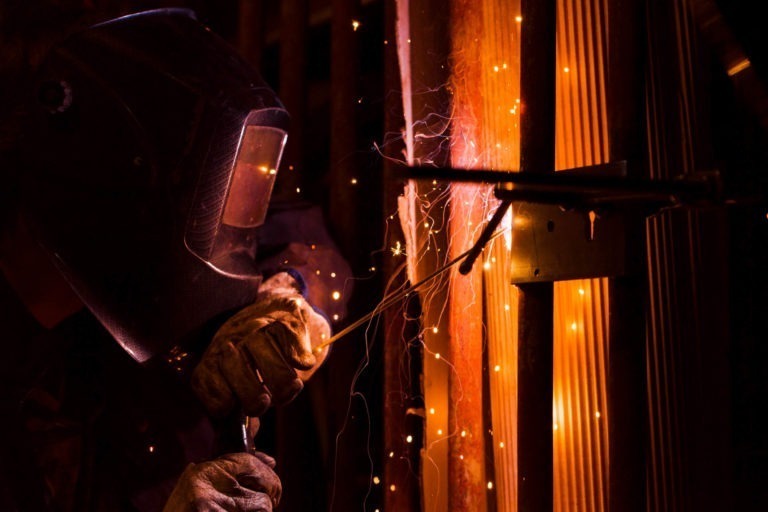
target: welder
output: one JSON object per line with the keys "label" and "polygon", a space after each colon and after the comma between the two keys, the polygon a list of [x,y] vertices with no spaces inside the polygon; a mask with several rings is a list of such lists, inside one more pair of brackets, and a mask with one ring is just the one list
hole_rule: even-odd
{"label": "welder", "polygon": [[[4,360],[2,406],[9,413],[3,427],[0,505],[16,509],[95,510],[273,510],[282,490],[271,458],[248,447],[262,415],[270,406],[290,402],[325,358],[328,350],[315,350],[331,333],[328,317],[343,315],[343,304],[322,279],[333,273],[340,283],[350,272],[328,236],[317,208],[287,208],[269,201],[288,132],[289,116],[271,89],[226,43],[198,22],[191,10],[163,9],[130,15],[74,31],[43,58],[35,76],[17,148],[18,201],[8,219],[0,255],[5,278],[38,322],[21,309],[6,308],[7,318],[33,333]],[[241,417],[251,418],[242,447],[223,441],[222,426]],[[82,303],[90,313],[77,312]]]}

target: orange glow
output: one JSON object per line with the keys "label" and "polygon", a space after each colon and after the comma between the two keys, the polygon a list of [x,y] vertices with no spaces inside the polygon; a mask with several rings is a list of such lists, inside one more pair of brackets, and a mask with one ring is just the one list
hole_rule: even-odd
{"label": "orange glow", "polygon": [[[517,511],[517,358],[518,290],[510,284],[510,248],[501,242],[487,247],[471,276],[451,279],[423,293],[424,387],[425,401],[431,405],[426,420],[423,478],[424,510],[446,512],[450,494],[452,511],[484,511],[486,499],[495,499],[498,512]],[[606,383],[609,299],[607,278],[556,283],[553,318],[554,332],[554,387],[552,433],[554,444],[554,502],[556,511],[582,510],[603,511],[607,508],[608,418]],[[453,102],[451,129],[451,164],[455,167],[518,170],[520,159],[520,124],[526,121],[520,94],[520,1],[480,0],[481,7],[454,17],[451,87]],[[606,6],[601,0],[558,0],[557,62],[556,168],[563,169],[608,161],[608,143],[605,82]],[[435,189],[411,183],[400,205],[400,215],[407,234],[407,250],[398,243],[392,254],[407,256],[411,281],[439,266],[438,254],[463,252],[474,240],[494,203],[482,187],[452,186],[450,203],[452,221],[437,239],[422,199]],[[495,474],[492,481],[483,473],[482,398],[477,357],[481,352],[486,333]],[[409,163],[413,163],[414,128],[409,97],[404,99]],[[484,330],[466,320],[480,317],[485,310]],[[399,44],[405,48],[409,42],[403,34]],[[514,222],[523,224],[529,220],[515,217]],[[461,389],[460,401],[452,389]],[[404,89],[411,87],[404,77]],[[511,217],[503,225],[512,225]]]}
{"label": "orange glow", "polygon": [[734,76],[742,71],[743,71],[751,66],[751,62],[745,58],[727,70],[728,76]]}
{"label": "orange glow", "polygon": [[[606,374],[607,370],[609,300],[607,279],[592,279],[556,283],[554,303],[554,380],[553,384],[554,498],[554,510],[561,512],[576,510],[603,511],[607,509],[608,489],[608,438]],[[556,169],[563,169],[607,162],[609,150],[604,59],[607,37],[605,4],[598,0],[558,0],[557,23],[557,68],[563,70],[564,74],[557,74],[556,89]],[[579,69],[579,73],[570,72],[575,68]]]}

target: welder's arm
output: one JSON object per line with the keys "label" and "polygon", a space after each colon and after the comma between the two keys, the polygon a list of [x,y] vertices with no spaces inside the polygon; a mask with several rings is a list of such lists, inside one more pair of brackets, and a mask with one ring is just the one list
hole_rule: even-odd
{"label": "welder's arm", "polygon": [[253,454],[239,453],[229,454],[214,460],[197,464],[190,464],[181,476],[162,512],[236,511],[241,512],[272,512],[279,502],[282,490],[280,481],[274,471],[275,463],[274,459],[262,453]]}
{"label": "welder's arm", "polygon": [[224,417],[239,405],[245,414],[255,417],[263,414],[270,405],[280,405],[291,401],[303,389],[303,384],[322,363],[327,355],[327,348],[317,353],[313,349],[330,336],[330,327],[324,316],[316,312],[300,292],[302,285],[297,278],[286,272],[281,272],[266,280],[260,289],[256,302],[237,313],[220,328],[193,373],[191,386],[214,417]]}

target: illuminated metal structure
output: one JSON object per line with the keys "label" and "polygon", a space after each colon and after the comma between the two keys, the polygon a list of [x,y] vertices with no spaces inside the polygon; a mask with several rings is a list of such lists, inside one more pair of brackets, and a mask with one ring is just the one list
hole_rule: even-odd
{"label": "illuminated metal structure", "polygon": [[[697,468],[693,451],[708,444],[721,445],[723,432],[690,431],[692,411],[706,408],[701,393],[688,394],[692,380],[704,374],[702,365],[722,366],[724,316],[707,296],[723,292],[718,278],[701,279],[705,268],[713,275],[721,263],[722,209],[669,209],[678,206],[723,206],[726,202],[717,173],[695,172],[712,168],[704,150],[707,132],[696,125],[701,106],[696,87],[694,16],[706,2],[661,3],[580,1],[523,2],[519,5],[490,0],[481,2],[452,2],[449,35],[452,52],[447,64],[452,106],[427,112],[427,118],[450,117],[450,165],[424,141],[439,130],[420,125],[415,101],[445,83],[438,66],[420,54],[440,55],[440,40],[413,20],[440,9],[429,2],[398,2],[398,24],[406,130],[412,131],[407,163],[427,165],[411,170],[405,196],[410,211],[403,218],[412,282],[422,275],[441,249],[453,255],[468,248],[467,230],[483,245],[498,226],[509,226],[513,232],[511,253],[496,242],[482,253],[483,265],[464,264],[467,279],[457,275],[422,291],[425,431],[421,447],[422,510],[682,510],[727,502],[728,486],[711,460]],[[468,193],[463,185],[445,185],[450,180],[502,183],[494,192],[502,204],[491,218],[487,188]],[[712,482],[711,504],[691,490],[695,481]],[[509,225],[502,213],[515,201],[539,204],[521,206]],[[478,335],[471,324],[483,317],[486,329]],[[480,236],[477,220],[491,219],[489,228]],[[546,173],[575,168],[580,170],[553,176]],[[466,353],[485,354],[479,364]],[[521,170],[515,177],[498,170]],[[699,415],[711,419],[717,408]]]}

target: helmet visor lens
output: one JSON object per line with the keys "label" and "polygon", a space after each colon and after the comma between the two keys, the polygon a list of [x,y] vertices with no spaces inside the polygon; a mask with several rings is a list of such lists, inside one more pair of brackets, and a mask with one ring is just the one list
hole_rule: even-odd
{"label": "helmet visor lens", "polygon": [[239,228],[253,228],[264,224],[268,206],[278,167],[287,138],[286,132],[277,128],[246,124],[234,166],[233,173],[223,213],[222,223],[226,225]]}

